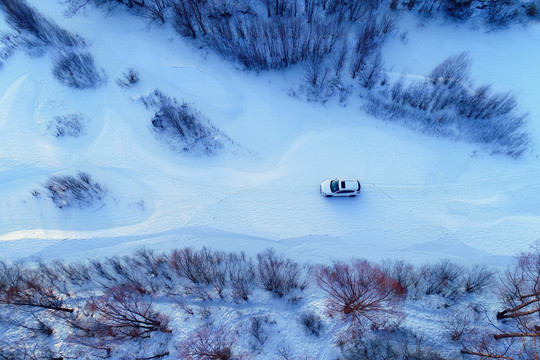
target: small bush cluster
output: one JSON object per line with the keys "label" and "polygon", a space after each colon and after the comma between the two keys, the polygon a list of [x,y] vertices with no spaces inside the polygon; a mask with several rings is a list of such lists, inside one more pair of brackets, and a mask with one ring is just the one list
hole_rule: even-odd
{"label": "small bush cluster", "polygon": [[494,282],[494,273],[485,267],[478,265],[470,268],[466,268],[447,259],[444,259],[439,262],[434,264],[427,264],[420,267],[416,267],[403,261],[386,262],[382,265],[385,272],[395,279],[406,289],[408,298],[417,300],[432,295],[436,295],[454,301],[469,294],[481,294],[492,286]]}
{"label": "small bush cluster", "polygon": [[107,192],[105,186],[93,180],[89,174],[84,172],[79,172],[76,176],[68,175],[51,176],[43,186],[46,191],[48,196],[58,208],[66,208],[75,207],[82,208],[91,206],[103,199]]}
{"label": "small bush cluster", "polygon": [[205,301],[212,301],[216,296],[223,299],[228,295],[236,302],[242,302],[248,300],[253,290],[256,277],[255,269],[251,260],[246,258],[244,254],[237,255],[218,252],[213,252],[205,248],[200,251],[195,251],[189,248],[175,251],[171,254],[170,263],[174,274],[183,280],[185,294],[194,296],[196,298]]}
{"label": "small bush cluster", "polygon": [[[172,334],[169,317],[156,309],[155,302],[179,305],[190,317],[195,314],[194,307],[201,318],[207,319],[211,311],[203,304],[218,299],[222,301],[245,302],[259,281],[253,260],[243,254],[227,253],[205,249],[197,250],[185,248],[166,254],[157,254],[152,251],[143,249],[131,256],[94,259],[84,263],[68,264],[58,261],[48,264],[42,262],[35,265],[11,264],[0,260],[0,305],[7,305],[11,308],[0,307],[0,319],[5,311],[22,311],[17,317],[28,309],[34,309],[35,316],[24,323],[13,323],[9,327],[20,328],[22,336],[50,333],[55,331],[57,323],[68,329],[66,341],[71,345],[68,354],[62,356],[98,358],[113,356],[128,356],[124,352],[128,349],[130,358],[137,354],[142,358],[156,358],[168,355],[167,344]],[[179,347],[178,352],[181,359],[206,359],[205,354],[220,359],[237,359],[243,356],[235,350],[236,337],[228,330],[207,324],[193,332]],[[251,334],[262,346],[268,337],[263,325],[268,321],[262,318],[253,321],[250,327]],[[36,349],[47,349],[46,337],[36,339],[23,347],[30,346]],[[280,255],[274,254],[275,258],[292,262]],[[289,274],[279,274],[286,278]],[[124,344],[132,344],[127,349]]]}
{"label": "small bush cluster", "polygon": [[471,62],[467,52],[450,57],[437,66],[422,82],[413,81],[407,85],[403,78],[383,88],[377,93],[369,95],[367,109],[373,115],[400,122],[410,127],[426,133],[482,144],[490,148],[495,153],[501,153],[513,157],[518,157],[530,146],[530,139],[524,130],[526,115],[519,112],[516,98],[510,93],[492,93],[490,84],[475,87],[469,79]]}
{"label": "small bush cluster", "polygon": [[51,133],[56,137],[77,137],[84,134],[84,120],[81,114],[67,114],[69,115],[57,116],[48,124],[48,128]]}
{"label": "small bush cluster", "polygon": [[33,56],[42,56],[50,47],[66,49],[86,46],[85,39],[62,28],[52,21],[44,16],[31,6],[24,0],[0,0],[0,10],[4,12],[7,24],[13,29],[13,33],[3,34],[0,40],[0,44],[3,44],[3,49],[0,55],[0,60],[5,59],[17,49],[22,48],[28,53]]}
{"label": "small bush cluster", "polygon": [[203,154],[213,154],[224,147],[225,142],[230,141],[223,133],[212,125],[206,117],[190,105],[184,102],[180,104],[173,98],[168,97],[158,90],[154,90],[150,95],[141,98],[141,100],[146,107],[154,110],[155,112],[151,122],[153,129],[159,134],[173,141],[172,146],[186,152],[199,152]]}
{"label": "small bush cluster", "polygon": [[239,62],[247,69],[257,70],[280,69],[303,62],[315,66],[319,65],[323,62],[330,62],[331,54],[337,50],[337,46],[347,41],[348,34],[354,27],[355,22],[371,20],[379,6],[378,1],[357,0],[348,2],[330,1],[321,2],[312,0],[301,2],[289,0],[265,1],[263,6],[259,3],[246,0],[232,2],[216,1],[170,0],[133,1],[99,0],[68,0],[69,6],[72,10],[79,10],[89,4],[97,6],[121,6],[153,21],[170,22],[181,36],[192,38],[209,47],[225,57]]}
{"label": "small bush cluster", "polygon": [[53,57],[52,75],[63,84],[72,87],[81,89],[94,88],[106,80],[106,76],[96,70],[93,58],[90,53],[78,50],[87,45],[83,38],[62,28],[52,21],[41,14],[24,0],[0,0],[0,8],[5,14],[7,23],[13,28],[14,33],[3,36],[0,41],[4,46],[3,54],[0,54],[0,60],[7,57],[19,47],[23,48],[32,55],[41,56],[50,48],[55,49],[56,53]]}
{"label": "small bush cluster", "polygon": [[106,81],[106,77],[104,73],[101,73],[96,69],[92,55],[86,52],[72,51],[57,53],[53,58],[53,76],[61,83],[69,87],[80,89],[85,89],[94,88],[100,85]]}
{"label": "small bush cluster", "polygon": [[4,12],[7,23],[25,39],[25,44],[30,47],[36,46],[76,47],[85,45],[84,39],[65,30],[60,27],[51,20],[42,15],[34,8],[27,4],[25,0],[0,0],[0,9]]}
{"label": "small bush cluster", "polygon": [[502,1],[498,0],[408,0],[403,2],[393,1],[394,9],[398,8],[415,13],[421,16],[428,17],[432,17],[437,15],[444,16],[446,19],[458,22],[471,21],[480,23],[489,29],[499,29],[521,21],[529,21],[534,18],[530,9],[532,5],[535,5],[535,1],[528,2],[524,2],[517,0],[506,0]]}
{"label": "small bush cluster", "polygon": [[458,357],[448,357],[443,355],[436,350],[434,346],[424,343],[421,338],[410,331],[404,330],[398,330],[391,332],[374,332],[370,335],[361,337],[357,336],[349,337],[342,337],[338,339],[338,345],[340,346],[342,353],[338,360],[385,360],[389,359],[396,360],[456,360]]}
{"label": "small bush cluster", "polygon": [[[67,263],[61,261],[13,264],[0,260],[0,319],[10,337],[8,343],[0,341],[0,356],[11,359],[18,354],[35,354],[24,359],[57,358],[158,358],[170,356],[186,359],[239,359],[247,357],[236,347],[241,331],[215,324],[212,314],[220,308],[232,306],[241,318],[254,300],[250,295],[255,288],[274,293],[262,280],[259,267],[282,278],[277,282],[288,283],[291,278],[304,279],[305,272],[300,276],[283,272],[283,264],[289,264],[287,269],[305,269],[274,251],[262,251],[254,260],[241,254],[199,249],[184,248],[161,254],[143,248],[130,256],[89,260],[85,262]],[[446,297],[455,292],[442,289],[459,283],[463,295],[485,289],[493,275],[478,267],[467,270],[448,261],[417,267],[401,261],[387,262],[381,266],[361,260],[352,260],[314,268],[313,277],[307,278],[306,284],[317,284],[321,293],[327,296],[326,307],[330,316],[337,315],[346,322],[336,338],[341,354],[339,359],[375,360],[394,359],[449,360],[453,358],[435,351],[432,344],[396,323],[403,315],[402,307],[406,289],[411,295],[422,289],[424,296]],[[438,309],[447,315],[441,327],[446,340],[458,342],[463,346],[463,354],[499,358],[502,350],[508,359],[519,359],[514,354],[533,354],[536,348],[535,337],[539,327],[536,306],[539,298],[536,286],[539,277],[538,254],[523,254],[501,279],[503,308],[491,322],[500,321],[492,331],[488,329],[489,321],[482,319],[486,309],[472,302],[446,309]],[[253,352],[260,353],[272,333],[267,325],[272,323],[259,310],[244,323]],[[168,344],[177,334],[177,324],[173,326],[168,314],[179,306],[186,315],[205,323],[187,334],[183,328],[179,346],[171,349]],[[300,307],[297,321],[306,331],[306,336],[321,336],[324,320],[311,306],[319,301],[314,298],[309,309]],[[279,358],[289,359],[297,358],[289,345],[282,343],[275,352]],[[70,346],[53,348],[50,340],[52,335]],[[503,341],[516,337],[520,338],[519,347]],[[238,296],[238,288],[251,290]],[[231,302],[243,303],[241,308]]]}

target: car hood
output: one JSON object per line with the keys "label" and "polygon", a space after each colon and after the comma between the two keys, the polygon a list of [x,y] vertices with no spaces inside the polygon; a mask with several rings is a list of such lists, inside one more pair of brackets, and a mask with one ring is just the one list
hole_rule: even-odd
{"label": "car hood", "polygon": [[332,193],[330,187],[330,180],[327,180],[322,182],[320,188],[321,186],[321,192],[325,193],[326,194],[330,194]]}

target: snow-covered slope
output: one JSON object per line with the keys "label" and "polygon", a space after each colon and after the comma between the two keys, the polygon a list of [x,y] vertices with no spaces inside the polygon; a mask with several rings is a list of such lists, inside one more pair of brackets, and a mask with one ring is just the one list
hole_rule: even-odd
{"label": "snow-covered slope", "polygon": [[[287,96],[288,80],[298,78],[299,68],[279,73],[246,73],[209,52],[195,48],[165,27],[148,27],[138,19],[116,14],[111,18],[95,10],[74,18],[61,17],[62,6],[52,1],[33,4],[61,25],[87,38],[98,67],[104,69],[110,79],[104,86],[91,90],[74,90],[63,86],[52,78],[50,54],[36,59],[19,52],[7,60],[0,73],[0,255],[10,259],[31,257],[54,258],[73,258],[124,253],[141,246],[164,249],[194,245],[255,253],[272,245],[295,259],[321,262],[354,256],[372,259],[402,258],[419,263],[447,257],[468,263],[482,262],[503,266],[511,256],[530,247],[540,237],[540,161],[535,150],[517,160],[488,154],[472,145],[424,136],[398,126],[373,119],[360,110],[361,100],[355,97],[345,107],[331,103],[324,105],[304,102]],[[385,58],[393,73],[424,74],[451,54],[466,50],[471,51],[475,81],[493,83],[496,89],[517,91],[523,109],[530,112],[530,129],[533,140],[540,144],[538,81],[540,70],[534,63],[540,53],[539,26],[486,33],[430,24],[421,28],[411,24],[406,45],[396,39],[385,46]],[[239,145],[213,158],[175,153],[152,134],[150,122],[152,114],[136,99],[154,89],[194,105]],[[110,190],[104,204],[90,209],[58,209],[49,201],[30,195],[52,175],[86,171]],[[325,199],[317,192],[320,181],[333,177],[358,178],[363,184],[361,196],[353,199]],[[87,121],[86,135],[75,139],[57,139],[46,126],[57,115],[81,113]],[[141,82],[129,89],[118,88],[114,80],[130,66],[140,73]]]}

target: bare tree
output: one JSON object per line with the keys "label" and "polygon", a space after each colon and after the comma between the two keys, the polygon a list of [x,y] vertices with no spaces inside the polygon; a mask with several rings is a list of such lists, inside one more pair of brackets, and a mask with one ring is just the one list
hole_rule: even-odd
{"label": "bare tree", "polygon": [[537,339],[540,335],[540,322],[538,314],[540,314],[540,252],[537,248],[535,252],[522,254],[518,257],[515,265],[508,269],[501,281],[501,298],[505,306],[502,310],[497,313],[495,318],[502,323],[494,327],[494,333],[487,336],[480,336],[470,339],[464,346],[461,353],[487,358],[514,360],[529,359],[537,359],[540,355]]}

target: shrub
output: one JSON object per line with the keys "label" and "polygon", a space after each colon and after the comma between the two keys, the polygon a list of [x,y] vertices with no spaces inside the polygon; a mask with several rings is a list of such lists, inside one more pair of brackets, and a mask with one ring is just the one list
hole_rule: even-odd
{"label": "shrub", "polygon": [[482,293],[486,288],[490,287],[493,283],[494,276],[494,272],[489,270],[484,266],[476,265],[467,271],[464,277],[463,283],[464,291],[467,293]]}
{"label": "shrub", "polygon": [[255,316],[250,318],[249,327],[249,333],[257,342],[256,347],[263,346],[268,339],[268,335],[263,325],[268,322],[268,319],[261,316]]}
{"label": "shrub", "polygon": [[72,137],[77,137],[84,133],[83,118],[81,114],[68,114],[70,115],[57,116],[48,124],[48,128],[52,133],[56,137],[63,137],[67,136]]}
{"label": "shrub", "polygon": [[348,329],[354,332],[361,331],[371,328],[383,328],[395,325],[401,318],[400,306],[406,295],[405,290],[398,281],[392,278],[379,267],[364,260],[354,260],[349,263],[336,262],[331,266],[323,266],[318,268],[315,274],[318,285],[328,294],[327,307],[330,314],[337,314],[350,324]]}
{"label": "shrub", "polygon": [[174,287],[175,279],[173,279],[173,272],[170,266],[169,257],[163,254],[157,254],[151,250],[142,248],[144,249],[137,250],[134,256],[125,257],[124,261],[127,265],[130,273],[131,272],[138,275],[142,280],[143,287],[149,291],[158,294],[163,293],[168,294]]}
{"label": "shrub", "polygon": [[377,54],[365,60],[366,62],[363,67],[359,70],[358,74],[358,78],[361,86],[370,90],[379,82],[384,79],[384,73],[382,56],[379,52]]}
{"label": "shrub", "polygon": [[453,310],[451,314],[443,324],[445,330],[448,335],[452,341],[460,341],[463,337],[473,333],[478,325],[479,323],[479,313],[470,307],[460,307]]}
{"label": "shrub", "polygon": [[212,290],[214,290],[220,298],[224,299],[229,292],[232,296],[233,300],[238,303],[247,300],[254,286],[255,278],[255,272],[252,261],[246,258],[244,253],[236,254],[210,250],[206,248],[199,250],[195,250],[191,248],[183,248],[185,249],[175,250],[168,259],[172,272],[182,280],[188,280],[182,282],[187,293],[195,295],[198,298],[204,300],[213,300]]}
{"label": "shrub", "polygon": [[421,267],[420,274],[424,290],[426,295],[440,295],[444,297],[454,297],[459,294],[462,289],[463,282],[464,268],[457,264],[451,262],[447,259],[443,259],[439,263],[432,265],[425,265]]}
{"label": "shrub", "polygon": [[307,286],[307,282],[301,266],[297,263],[280,255],[274,249],[267,249],[261,253],[257,254],[258,264],[258,278],[264,289],[274,293],[281,297],[289,293],[294,289],[298,289],[302,290]]}
{"label": "shrub", "polygon": [[194,250],[191,248],[185,248],[183,249],[174,251],[171,256],[171,266],[178,276],[186,279],[195,284],[209,284],[212,282],[211,273],[211,268],[214,258],[211,252],[206,248],[200,251]]}
{"label": "shrub", "polygon": [[50,198],[58,208],[79,207],[81,208],[90,206],[103,199],[107,191],[103,185],[94,181],[88,173],[80,172],[75,176],[67,175],[53,176],[45,183],[44,187],[48,193]]}
{"label": "shrub", "polygon": [[452,358],[443,356],[434,349],[422,341],[422,338],[407,330],[397,330],[393,332],[374,332],[366,336],[357,336],[342,338],[340,340],[340,345],[342,353],[339,360],[443,360],[451,360]]}
{"label": "shrub", "polygon": [[392,261],[388,260],[384,260],[382,264],[382,271],[390,276],[400,283],[401,286],[406,290],[408,295],[417,287],[420,280],[420,276],[417,270],[414,265],[405,261],[401,260]]}
{"label": "shrub", "polygon": [[247,301],[254,287],[256,276],[255,268],[251,259],[247,259],[244,253],[238,254],[229,254],[226,263],[227,273],[231,283],[232,296],[235,302]]}
{"label": "shrub", "polygon": [[117,79],[116,80],[117,85],[123,88],[127,88],[131,87],[137,83],[139,82],[139,78],[138,73],[133,69],[131,68],[122,74],[122,76]]}
{"label": "shrub", "polygon": [[0,340],[0,360],[25,360],[62,359],[59,355],[50,349],[44,344],[33,344],[26,338],[15,341],[9,341]]}
{"label": "shrub", "polygon": [[123,341],[136,338],[149,338],[153,332],[171,333],[171,331],[168,327],[168,318],[153,309],[151,297],[141,293],[139,289],[130,285],[121,285],[107,289],[103,296],[90,300],[86,306],[92,317],[95,322],[92,329],[93,334],[88,334],[89,336],[96,337],[103,339],[107,342],[112,342]]}
{"label": "shrub", "polygon": [[466,51],[457,55],[451,56],[435,67],[428,76],[430,82],[435,85],[439,83],[447,86],[450,88],[459,83],[464,84],[468,83],[471,64],[470,56]]}
{"label": "shrub", "polygon": [[[152,295],[143,293],[138,289],[130,285],[119,285],[107,289],[99,296],[92,296],[78,311],[74,312],[72,316],[64,318],[71,331],[66,339],[70,344],[70,348],[63,351],[72,352],[74,358],[130,358],[151,359],[165,357],[168,353],[165,348],[170,337],[171,331],[168,326],[168,317],[154,310]],[[101,293],[95,287],[91,294]]]}
{"label": "shrub", "polygon": [[85,89],[94,88],[100,85],[106,81],[106,76],[98,71],[95,66],[93,57],[90,53],[73,51],[57,53],[53,58],[53,76],[61,83],[69,87],[80,89]]}
{"label": "shrub", "polygon": [[320,316],[312,311],[302,313],[299,317],[298,322],[303,325],[307,333],[314,336],[319,337],[323,328],[322,320]]}
{"label": "shrub", "polygon": [[319,62],[331,54],[337,41],[344,38],[344,27],[341,22],[322,16],[313,17],[311,23],[298,17],[277,17],[269,19],[265,16],[254,16],[253,10],[240,8],[232,2],[220,8],[208,6],[208,3],[183,0],[177,2],[173,10],[172,21],[180,35],[194,38],[199,37],[205,44],[226,58],[238,61],[247,69],[256,70],[281,69],[296,64],[302,61]]}
{"label": "shrub", "polygon": [[236,339],[223,327],[214,328],[209,326],[204,326],[197,329],[191,337],[184,341],[180,350],[181,359],[190,360],[229,360],[236,359],[233,349]]}
{"label": "shrub", "polygon": [[205,154],[213,154],[224,147],[224,142],[229,139],[219,130],[210,124],[209,120],[198,111],[190,105],[184,102],[180,104],[174,99],[166,96],[157,89],[149,95],[140,99],[146,107],[156,110],[151,121],[153,128],[159,135],[165,136],[174,140],[173,146],[187,152],[199,151]]}

